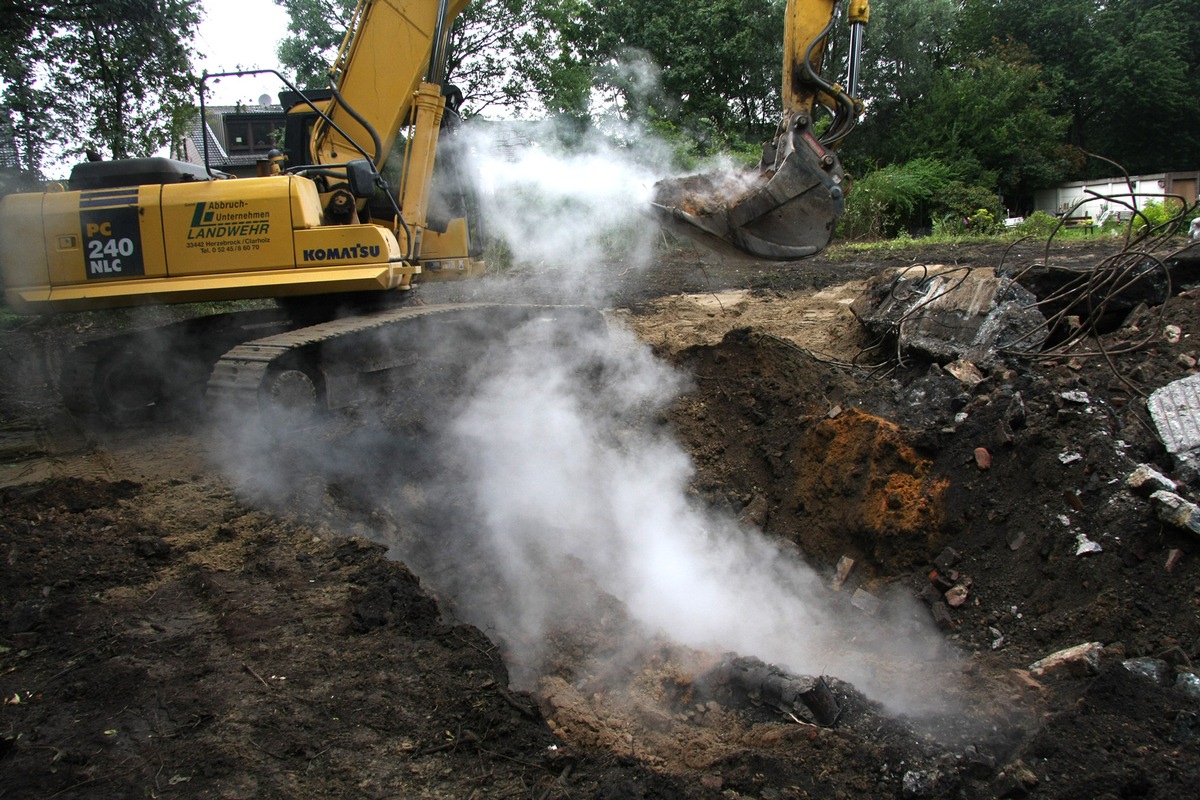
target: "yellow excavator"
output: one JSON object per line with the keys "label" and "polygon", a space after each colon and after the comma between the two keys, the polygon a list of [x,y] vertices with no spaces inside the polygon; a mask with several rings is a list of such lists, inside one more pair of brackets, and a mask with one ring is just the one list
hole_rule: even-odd
{"label": "yellow excavator", "polygon": [[[40,314],[155,304],[272,298],[292,312],[337,308],[348,298],[395,297],[424,282],[479,276],[485,268],[458,188],[443,179],[455,166],[442,156],[455,93],[443,85],[449,32],[469,0],[360,0],[331,72],[330,89],[319,93],[292,91],[285,145],[259,164],[259,177],[231,179],[203,164],[156,158],[81,163],[73,169],[68,185],[55,191],[9,195],[0,202],[0,263],[6,303],[14,312]],[[83,346],[64,366],[64,394],[74,410],[118,419],[139,414],[173,396],[207,385],[207,394],[253,405],[331,408],[355,402],[362,372],[391,369],[411,349],[421,347],[421,336],[401,334],[403,348],[364,347],[370,354],[356,356],[356,338],[393,327],[480,314],[519,317],[512,309],[397,305],[315,321],[311,313],[222,315]],[[789,0],[786,13],[785,116],[757,174],[736,179],[703,175],[660,183],[653,207],[664,220],[690,234],[766,258],[799,258],[824,249],[842,208],[843,176],[835,151],[862,109],[854,94],[867,0],[850,0],[851,66],[847,89],[821,78],[822,58],[841,0]],[[394,186],[384,178],[384,166],[401,140],[399,177]],[[430,206],[440,180],[440,193],[453,198],[435,215]],[[828,109],[832,122],[818,135],[816,111]]]}

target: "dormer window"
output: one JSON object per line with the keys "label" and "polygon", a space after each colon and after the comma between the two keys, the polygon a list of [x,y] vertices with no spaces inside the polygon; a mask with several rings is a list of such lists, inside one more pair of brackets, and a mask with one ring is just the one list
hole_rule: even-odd
{"label": "dormer window", "polygon": [[286,114],[229,114],[223,119],[226,139],[226,150],[230,155],[239,154],[266,155],[272,148],[282,148],[283,131],[286,123]]}

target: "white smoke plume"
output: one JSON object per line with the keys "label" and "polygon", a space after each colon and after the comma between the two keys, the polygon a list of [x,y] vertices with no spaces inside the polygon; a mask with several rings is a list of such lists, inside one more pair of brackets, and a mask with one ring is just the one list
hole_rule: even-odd
{"label": "white smoke plume", "polygon": [[[911,703],[915,672],[944,655],[930,626],[913,625],[912,608],[896,597],[883,621],[870,620],[828,589],[828,581],[759,531],[699,505],[687,492],[693,469],[689,457],[656,418],[686,385],[686,377],[654,358],[647,348],[623,330],[574,338],[566,343],[535,327],[520,329],[493,350],[471,391],[454,416],[442,445],[461,472],[477,524],[446,541],[439,570],[464,617],[501,635],[520,663],[535,666],[545,657],[546,635],[578,616],[580,606],[599,607],[596,591],[618,598],[641,630],[712,653],[732,651],[781,664],[798,673],[831,675],[849,681],[869,695],[902,709]],[[468,552],[487,567],[457,572],[443,562]],[[456,537],[479,538],[468,547]]]}
{"label": "white smoke plume", "polygon": [[603,281],[596,281],[595,272],[617,263],[624,269],[644,267],[650,260],[660,231],[651,216],[649,201],[666,162],[664,147],[649,139],[623,145],[596,135],[575,139],[569,148],[558,143],[562,137],[550,124],[501,125],[468,127],[460,134],[477,180],[487,239],[504,243],[515,267],[552,273],[557,288],[593,302],[601,302]]}
{"label": "white smoke plume", "polygon": [[[732,651],[783,665],[798,673],[831,675],[854,683],[861,691],[901,709],[922,680],[919,669],[942,655],[936,634],[912,621],[911,607],[896,599],[892,616],[872,623],[827,589],[827,580],[766,536],[700,506],[688,491],[693,465],[661,420],[662,411],[687,387],[687,377],[661,362],[626,330],[564,332],[536,321],[505,332],[399,338],[394,347],[437,348],[450,361],[491,341],[461,395],[439,395],[428,409],[434,421],[415,433],[404,417],[426,406],[418,402],[399,403],[389,436],[349,434],[326,444],[305,444],[283,459],[276,448],[264,447],[267,464],[238,455],[230,468],[252,479],[259,496],[276,490],[293,499],[300,485],[311,498],[313,477],[300,484],[285,470],[320,469],[328,486],[364,492],[357,502],[387,502],[399,526],[371,531],[450,603],[458,615],[504,641],[509,652],[534,673],[548,652],[547,634],[610,597],[619,601],[642,632],[715,653]],[[521,261],[541,264],[541,280],[556,280],[590,303],[603,302],[593,277],[619,263],[647,259],[658,232],[644,209],[656,176],[645,160],[600,144],[566,156],[540,146],[510,153],[493,141],[474,144],[488,182],[489,222]]]}

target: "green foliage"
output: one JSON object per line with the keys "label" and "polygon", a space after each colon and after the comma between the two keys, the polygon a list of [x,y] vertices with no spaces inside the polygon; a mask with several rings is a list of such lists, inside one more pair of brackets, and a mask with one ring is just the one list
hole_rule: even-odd
{"label": "green foliage", "polygon": [[1059,218],[1042,211],[1036,211],[1025,217],[1024,221],[1014,228],[1014,233],[1020,236],[1027,236],[1037,239],[1047,239],[1059,228],[1060,222]]}
{"label": "green foliage", "polygon": [[944,162],[935,159],[921,158],[875,170],[853,184],[847,196],[846,212],[841,221],[839,233],[843,238],[854,239],[905,236],[931,229],[936,235],[949,236],[992,233],[1000,229],[1001,208],[995,192],[983,186],[969,184],[959,179],[957,172]]}
{"label": "green foliage", "polygon": [[1134,235],[1140,235],[1147,232],[1152,235],[1165,234],[1170,235],[1187,234],[1191,218],[1196,215],[1195,209],[1185,209],[1174,198],[1162,201],[1152,201],[1141,208],[1139,213],[1134,215],[1131,224]]}
{"label": "green foliage", "polygon": [[999,232],[1003,227],[993,212],[987,208],[981,207],[966,215],[958,215],[949,213],[933,220],[932,233],[934,237],[942,237],[977,235],[990,235]]}
{"label": "green foliage", "polygon": [[[1200,17],[1194,0],[1061,0],[1052,4],[1039,0],[964,0],[955,37],[963,55],[982,52],[994,41],[1020,43],[1042,67],[1046,80],[1057,91],[1053,113],[1070,119],[1066,143],[1120,161],[1132,174],[1188,168],[1200,161],[1200,126],[1196,126],[1196,99],[1200,94],[1200,75],[1195,56],[1200,50]],[[1109,165],[1092,164],[1092,176],[1108,175]]]}
{"label": "green foliage", "polygon": [[283,7],[289,14],[288,35],[281,39],[277,47],[277,55],[288,77],[301,89],[321,89],[328,85],[330,67],[344,36],[358,0],[275,0],[276,5]]}
{"label": "green foliage", "polygon": [[697,121],[697,127],[685,130],[668,119],[656,118],[650,120],[648,126],[655,136],[669,145],[672,153],[671,166],[682,171],[703,171],[710,167],[715,160],[742,169],[757,169],[762,157],[762,144],[758,142],[749,142],[734,132],[718,130],[711,120],[704,119]]}
{"label": "green foliage", "polygon": [[915,104],[898,128],[897,155],[906,158],[932,156],[954,165],[966,182],[997,186],[1004,197],[1030,198],[1034,189],[1061,181],[1069,166],[1061,145],[1068,121],[1049,112],[1054,93],[1041,79],[1040,67],[1027,61],[1028,54],[1018,49],[998,48],[939,73],[927,97]]}
{"label": "green foliage", "polygon": [[196,82],[191,65],[190,41],[199,21],[195,0],[95,0],[85,3],[67,1],[36,3],[19,0],[6,5],[0,28],[0,82],[4,116],[14,132],[13,149],[19,169],[36,173],[52,158],[82,154],[89,149],[113,158],[149,155],[181,133],[181,122],[196,93]]}
{"label": "green foliage", "polygon": [[[870,21],[864,42],[860,96],[868,101],[868,108],[849,143],[844,160],[853,171],[860,172],[898,160],[893,153],[898,140],[898,126],[918,101],[929,93],[936,75],[947,64],[957,15],[957,3],[953,0],[888,0],[872,4]],[[843,46],[838,51],[837,68],[828,72],[833,75],[845,74]],[[838,28],[834,34],[844,36],[844,28]]]}
{"label": "green foliage", "polygon": [[[456,85],[464,94],[464,112],[475,115],[493,107],[524,111],[541,101],[550,114],[585,114],[591,85],[592,68],[570,39],[588,40],[588,3],[577,0],[474,0],[453,23],[447,54],[446,82]],[[320,88],[327,85],[329,69],[345,34],[357,0],[274,0],[288,11],[290,35],[280,42],[277,53],[288,75],[301,87]]]}
{"label": "green foliage", "polygon": [[840,224],[840,235],[847,239],[889,237],[915,226],[928,217],[933,200],[939,192],[954,181],[953,173],[945,164],[934,159],[916,159],[907,163],[886,166],[867,175],[853,184],[847,196],[845,213]]}
{"label": "green foliage", "polygon": [[[783,0],[600,0],[595,0],[597,41],[596,52],[598,89],[611,95],[627,118],[641,120],[664,119],[697,137],[701,154],[716,152],[727,141],[769,139],[782,109],[780,97],[783,36]],[[713,135],[707,144],[702,137],[706,130]]]}

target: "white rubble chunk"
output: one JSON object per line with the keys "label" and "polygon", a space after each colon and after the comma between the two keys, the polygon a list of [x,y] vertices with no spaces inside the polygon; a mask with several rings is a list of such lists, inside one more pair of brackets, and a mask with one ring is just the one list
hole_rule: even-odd
{"label": "white rubble chunk", "polygon": [[1162,521],[1178,528],[1188,530],[1196,534],[1200,534],[1200,507],[1175,493],[1164,490],[1158,490],[1151,495],[1151,499],[1155,504],[1156,516]]}
{"label": "white rubble chunk", "polygon": [[1147,464],[1141,464],[1126,477],[1126,485],[1132,489],[1139,489],[1148,488],[1156,490],[1165,490],[1173,492],[1177,491],[1178,485],[1175,481],[1159,472]]}
{"label": "white rubble chunk", "polygon": [[1099,659],[1104,646],[1099,642],[1088,642],[1055,652],[1031,664],[1028,671],[1036,677],[1048,677],[1059,676],[1082,677],[1095,674],[1099,671]]}
{"label": "white rubble chunk", "polygon": [[1153,392],[1148,400],[1147,405],[1160,437],[1168,452],[1176,454],[1190,451],[1200,447],[1200,375],[1193,375],[1175,381]]}

